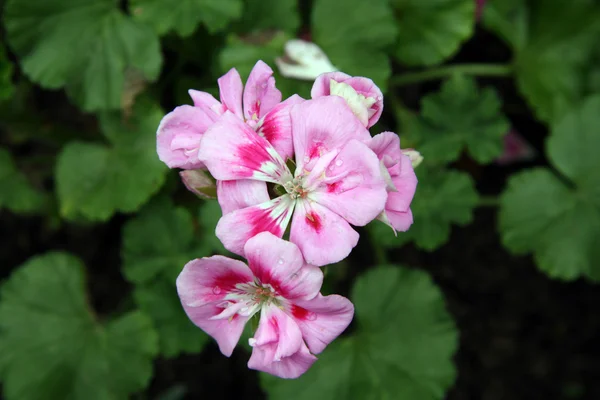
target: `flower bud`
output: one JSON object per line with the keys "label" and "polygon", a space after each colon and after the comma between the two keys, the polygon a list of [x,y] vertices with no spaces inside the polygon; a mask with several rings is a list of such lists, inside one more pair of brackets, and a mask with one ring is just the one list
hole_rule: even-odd
{"label": "flower bud", "polygon": [[201,169],[197,169],[195,170],[184,170],[180,172],[180,176],[187,189],[193,193],[198,197],[204,199],[216,199],[216,183],[206,171]]}

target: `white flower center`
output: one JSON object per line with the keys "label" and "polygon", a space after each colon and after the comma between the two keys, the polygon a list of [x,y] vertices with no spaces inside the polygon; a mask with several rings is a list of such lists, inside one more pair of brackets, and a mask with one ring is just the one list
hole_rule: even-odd
{"label": "white flower center", "polygon": [[283,299],[270,284],[263,284],[256,280],[251,283],[239,283],[235,285],[235,289],[226,296],[223,301],[216,306],[224,309],[222,312],[216,316],[210,319],[217,319],[230,318],[237,314],[250,318],[260,310],[263,305],[273,304],[280,307]]}
{"label": "white flower center", "polygon": [[291,198],[294,200],[298,198],[305,198],[309,192],[303,186],[303,176],[299,176],[289,180],[289,181],[282,185]]}

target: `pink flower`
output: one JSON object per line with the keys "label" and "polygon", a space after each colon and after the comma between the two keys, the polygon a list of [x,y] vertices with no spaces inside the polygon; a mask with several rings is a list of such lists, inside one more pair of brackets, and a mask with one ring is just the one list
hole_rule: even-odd
{"label": "pink flower", "polygon": [[[384,209],[387,193],[377,157],[364,143],[371,139],[370,134],[353,115],[343,99],[336,96],[328,96],[306,101],[291,107],[291,135],[293,139],[296,165],[292,174],[280,153],[274,146],[228,111],[222,118],[205,133],[199,153],[199,158],[217,180],[230,182],[218,184],[218,197],[224,213],[216,228],[216,235],[230,251],[242,255],[246,241],[260,232],[268,231],[281,238],[291,220],[290,240],[299,247],[308,263],[319,266],[340,261],[347,256],[357,243],[359,234],[349,225],[363,226],[375,218]],[[266,182],[273,183],[274,198],[270,198]]]}
{"label": "pink flower", "polygon": [[198,151],[203,134],[228,110],[254,129],[258,134],[263,136],[285,156],[291,156],[292,152],[291,138],[289,132],[289,106],[304,100],[296,95],[281,103],[282,94],[275,86],[272,69],[262,61],[258,61],[251,72],[244,90],[241,78],[237,70],[233,69],[218,79],[220,94],[220,102],[208,93],[190,89],[189,93],[195,106],[184,105],[176,108],[162,119],[157,132],[157,151],[160,159],[171,168],[194,169],[204,168],[204,164],[198,160]]}
{"label": "pink flower", "polygon": [[380,160],[382,172],[387,182],[388,195],[385,209],[378,218],[385,223],[391,226],[394,230],[405,231],[409,229],[413,222],[413,218],[410,206],[416,190],[417,180],[410,158],[402,152],[398,135],[392,132],[383,132],[373,137],[368,146],[373,150]]}
{"label": "pink flower", "polygon": [[341,72],[333,72],[320,75],[314,82],[311,92],[311,96],[313,99],[324,96],[332,95],[336,95],[344,98],[352,111],[355,115],[365,127],[369,128],[377,122],[383,110],[383,96],[381,90],[376,86],[372,80],[364,77],[353,77]]}
{"label": "pink flower", "polygon": [[247,321],[260,311],[259,327],[250,341],[253,350],[248,367],[284,378],[296,378],[305,372],[316,360],[315,354],[322,352],[328,344],[344,331],[352,320],[354,309],[350,301],[338,295],[323,296],[319,293],[324,275],[319,268],[306,264],[299,249],[295,245],[264,231],[246,242],[245,249],[248,265],[240,261],[220,256],[191,260],[184,268],[177,280],[177,290],[183,306],[189,318],[199,327],[216,340],[222,353],[229,357],[238,342]]}

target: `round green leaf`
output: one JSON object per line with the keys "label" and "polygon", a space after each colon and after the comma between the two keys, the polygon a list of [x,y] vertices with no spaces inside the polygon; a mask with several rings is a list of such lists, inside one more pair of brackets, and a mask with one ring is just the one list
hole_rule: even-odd
{"label": "round green leaf", "polygon": [[132,312],[103,325],[97,322],[86,301],[84,278],[84,267],[76,257],[62,253],[50,253],[33,258],[17,269],[2,287],[0,293],[0,372],[4,387],[4,394],[8,400],[69,399],[123,399],[146,386],[152,376],[152,360],[157,352],[157,337],[148,318],[138,312]]}
{"label": "round green leaf", "polygon": [[[153,201],[141,210],[139,214],[127,222],[123,229],[123,242],[122,249],[123,271],[127,279],[136,283],[142,283],[150,281],[159,274],[164,274],[169,277],[176,277],[187,262],[196,257],[192,254],[194,230],[192,218],[189,212],[183,208],[175,207],[167,198],[160,198]],[[200,252],[195,247],[195,253]]]}
{"label": "round green leaf", "polygon": [[515,53],[515,69],[518,86],[540,119],[547,122],[558,119],[567,112],[570,107],[582,99],[587,90],[587,86],[585,70],[593,54],[600,25],[600,8],[588,0],[577,0],[566,2],[559,0],[537,0],[526,2],[519,0],[492,0],[487,4],[484,21],[487,27],[499,34],[512,46]]}
{"label": "round green leaf", "polygon": [[150,24],[158,34],[162,35],[172,30],[184,37],[192,34],[200,22],[204,23],[209,31],[213,33],[224,29],[229,23],[242,15],[242,0],[187,0],[179,1],[175,7],[172,1],[166,0],[130,0],[133,17],[142,22]]}
{"label": "round green leaf", "polygon": [[32,1],[8,0],[5,7],[4,21],[9,43],[19,57],[23,71],[35,82],[46,88],[58,88],[69,85],[70,91],[84,109],[90,111],[120,108],[126,67],[138,69],[151,81],[159,75],[162,61],[159,40],[150,27],[132,20],[121,12],[115,0],[36,0]]}
{"label": "round green leaf", "polygon": [[6,56],[5,48],[0,45],[0,102],[1,102],[10,98],[14,95],[15,88],[12,82],[13,70],[13,66]]}
{"label": "round green leaf", "polygon": [[66,145],[58,156],[56,171],[57,191],[62,215],[70,219],[82,216],[91,220],[107,220],[116,212],[134,212],[153,194],[162,186],[167,169],[156,155],[156,138],[155,133],[163,113],[157,106],[149,105],[144,102],[137,102],[132,118],[127,118],[119,113],[103,114],[100,119],[102,130],[109,143],[101,144],[78,142],[71,142]]}
{"label": "round green leaf", "polygon": [[221,214],[217,201],[204,201],[200,209],[200,224],[203,228],[203,232],[196,231],[191,214],[185,209],[181,207],[176,207],[166,198],[159,198],[154,200],[141,210],[137,216],[128,221],[124,228],[122,249],[123,271],[127,279],[135,283],[146,283],[161,275],[173,283],[186,263],[190,260],[225,252],[223,246],[214,235],[214,231]]}
{"label": "round green leaf", "polygon": [[451,317],[446,311],[442,295],[425,272],[395,267],[381,267],[367,273],[356,282],[352,295],[356,311],[357,332],[349,338],[338,339],[319,355],[319,359],[305,375],[295,380],[283,380],[266,375],[261,375],[263,387],[273,400],[284,399],[310,400],[317,399],[364,400],[368,399],[427,400],[441,399],[455,380],[456,372],[451,359],[457,348],[458,333]]}
{"label": "round green leaf", "polygon": [[43,203],[44,197],[41,193],[35,190],[20,171],[18,171],[10,154],[6,149],[0,148],[0,208],[5,207],[14,212],[23,213],[27,213],[38,210]]}
{"label": "round green leaf", "polygon": [[294,34],[301,24],[298,8],[298,0],[263,0],[259,1],[251,0],[246,1],[242,20],[240,23],[239,31],[246,32],[284,31],[290,34]]}
{"label": "round green leaf", "polygon": [[575,183],[579,189],[585,193],[589,200],[600,206],[600,159],[597,154],[600,146],[600,95],[596,95],[587,99],[581,106],[573,110],[553,125],[551,135],[547,142],[547,152],[551,161],[556,168]]}
{"label": "round green leaf", "polygon": [[134,291],[134,297],[137,304],[152,320],[158,334],[161,354],[166,357],[174,357],[182,353],[199,353],[208,341],[208,336],[191,322],[184,311],[178,296],[175,282],[159,278],[150,283],[137,285]]}
{"label": "round green leaf", "polygon": [[510,179],[508,187],[501,200],[500,225],[503,243],[510,250],[519,254],[533,251],[537,266],[551,277],[568,280],[575,279],[583,275],[600,280],[600,209],[581,198],[581,194],[570,189],[547,169],[535,169],[515,175]]}
{"label": "round green leaf", "polygon": [[398,34],[395,55],[404,64],[417,66],[438,64],[453,55],[459,48],[461,44],[473,35],[475,20],[475,1],[471,0],[390,0],[397,16]]}
{"label": "round green leaf", "polygon": [[335,0],[315,0],[313,7],[311,19],[313,39],[324,51],[335,66],[342,71],[351,75],[364,76],[371,79],[384,90],[391,72],[390,61],[384,49],[394,42],[397,31],[392,12],[387,0],[375,0],[367,2],[359,0],[346,0],[342,2]]}
{"label": "round green leaf", "polygon": [[552,126],[551,138],[547,141],[549,159],[565,177],[559,177],[547,169],[537,169],[524,172],[512,177],[501,200],[500,227],[504,244],[515,253],[533,252],[539,268],[552,277],[569,280],[577,278],[582,275],[600,281],[600,161],[595,152],[600,143],[597,132],[600,127],[600,118],[598,111],[600,104],[600,95],[589,99],[578,109],[573,110]]}
{"label": "round green leaf", "polygon": [[460,75],[455,75],[443,84],[439,92],[428,95],[421,100],[421,113],[415,124],[405,134],[409,140],[424,156],[430,162],[449,162],[458,159],[463,149],[467,148],[471,156],[480,163],[489,163],[502,154],[503,148],[503,135],[508,132],[510,126],[508,121],[501,112],[501,102],[494,89],[490,88],[479,89],[474,79]]}

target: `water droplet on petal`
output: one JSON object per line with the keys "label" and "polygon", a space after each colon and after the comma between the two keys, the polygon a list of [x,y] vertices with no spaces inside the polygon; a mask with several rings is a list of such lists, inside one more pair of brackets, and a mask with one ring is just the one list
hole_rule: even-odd
{"label": "water droplet on petal", "polygon": [[222,293],[222,289],[218,286],[215,286],[212,291],[214,293],[212,294],[218,295]]}
{"label": "water droplet on petal", "polygon": [[335,165],[339,167],[343,164],[343,160],[339,159],[337,159],[335,163]]}
{"label": "water droplet on petal", "polygon": [[284,259],[282,258],[281,257],[278,261],[278,264],[282,265],[284,263]]}
{"label": "water droplet on petal", "polygon": [[315,321],[317,318],[317,314],[313,312],[308,312],[306,316],[306,319],[310,321]]}
{"label": "water droplet on petal", "polygon": [[306,163],[310,162],[310,158],[308,155],[304,157],[304,162]]}

